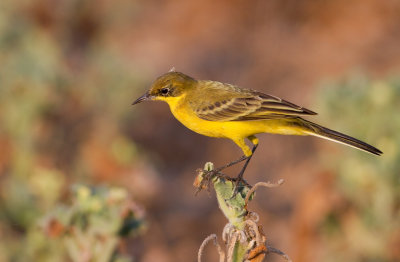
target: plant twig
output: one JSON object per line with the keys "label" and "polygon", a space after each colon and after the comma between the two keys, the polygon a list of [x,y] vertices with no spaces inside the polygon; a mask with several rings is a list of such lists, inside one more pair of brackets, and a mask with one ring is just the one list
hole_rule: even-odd
{"label": "plant twig", "polygon": [[201,262],[202,260],[202,256],[204,252],[204,249],[207,244],[212,241],[213,243],[217,248],[219,255],[219,262],[224,262],[225,260],[225,254],[218,242],[216,234],[211,234],[203,241],[199,249],[198,254],[198,262]]}
{"label": "plant twig", "polygon": [[268,182],[259,182],[254,185],[247,194],[245,200],[245,207],[247,210],[247,206],[249,199],[258,187],[265,187],[270,188],[277,187],[283,184],[285,180],[281,179],[276,183]]}
{"label": "plant twig", "polygon": [[268,254],[269,252],[277,254],[284,258],[286,261],[291,262],[292,262],[292,261],[288,255],[281,251],[273,247],[269,246],[267,246],[268,250],[267,251]]}
{"label": "plant twig", "polygon": [[270,188],[279,186],[284,182],[282,178],[277,183],[265,182],[258,182],[253,188],[246,182],[236,185],[235,180],[225,176],[217,170],[213,170],[213,163],[207,163],[203,170],[199,171],[194,184],[198,190],[209,188],[212,184],[216,194],[218,204],[220,209],[229,221],[223,229],[222,238],[225,244],[224,252],[220,247],[215,234],[211,235],[204,240],[199,250],[198,257],[198,261],[201,262],[202,256],[205,246],[211,241],[217,246],[220,257],[220,262],[260,262],[264,260],[268,253],[275,253],[280,255],[288,261],[291,261],[286,254],[272,247],[267,247],[266,242],[266,237],[262,230],[262,226],[258,224],[259,216],[254,212],[247,211],[247,205],[258,187],[266,187]]}

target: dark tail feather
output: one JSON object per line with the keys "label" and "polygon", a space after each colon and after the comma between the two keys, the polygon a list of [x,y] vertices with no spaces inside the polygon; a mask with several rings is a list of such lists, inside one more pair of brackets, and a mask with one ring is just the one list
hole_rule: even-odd
{"label": "dark tail feather", "polygon": [[340,143],[359,149],[376,155],[380,155],[384,153],[383,152],[376,148],[364,142],[344,134],[324,127],[311,122],[307,121],[303,119],[305,121],[306,125],[309,129],[309,131],[305,131],[307,134],[319,137],[336,142]]}

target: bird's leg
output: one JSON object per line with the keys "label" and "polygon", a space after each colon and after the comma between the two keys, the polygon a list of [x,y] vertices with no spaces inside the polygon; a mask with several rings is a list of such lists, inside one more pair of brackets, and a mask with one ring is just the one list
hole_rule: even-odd
{"label": "bird's leg", "polygon": [[[243,179],[243,175],[252,157],[258,146],[259,141],[258,138],[253,135],[249,136],[248,139],[252,142],[253,146],[252,151],[251,149],[251,154],[247,154],[246,161],[243,167],[238,175],[236,179],[238,181],[242,181]],[[247,146],[247,150],[249,151],[249,149]]]}
{"label": "bird's leg", "polygon": [[221,171],[226,168],[230,167],[243,161],[247,159],[248,159],[248,157],[244,155],[242,157],[225,165],[214,170],[214,171],[218,172]]}
{"label": "bird's leg", "polygon": [[253,143],[253,147],[251,151],[251,155],[250,155],[246,157],[246,161],[240,172],[235,180],[235,187],[234,192],[232,196],[232,199],[238,192],[240,183],[248,184],[243,178],[244,173],[252,157],[258,146],[258,144],[259,140],[253,135],[248,137],[248,139]]}
{"label": "bird's leg", "polygon": [[243,175],[252,157],[258,146],[258,144],[255,144],[252,149],[252,154],[248,157],[246,157],[247,159],[244,165],[241,170],[236,179],[238,181],[242,181],[243,179]]}
{"label": "bird's leg", "polygon": [[246,185],[250,185],[243,179],[244,170],[245,171],[254,153],[258,146],[258,144],[255,144],[252,149],[252,155],[251,155],[248,157],[246,157],[246,161],[243,167],[237,177],[234,179],[235,183],[235,187],[232,195],[232,199],[239,191],[240,185],[242,183]]}
{"label": "bird's leg", "polygon": [[220,172],[226,168],[230,167],[243,161],[247,159],[248,159],[248,157],[244,155],[242,157],[225,165],[206,172],[207,176],[206,174],[207,179],[209,179],[215,175],[217,176],[221,176],[229,180],[233,180],[232,178],[228,177],[222,173]]}
{"label": "bird's leg", "polygon": [[223,166],[210,171],[208,171],[212,174],[217,174],[224,169],[232,166],[246,160],[246,161],[240,172],[236,178],[233,179],[229,178],[234,181],[235,181],[236,187],[235,185],[234,195],[236,195],[238,191],[238,186],[240,182],[247,184],[247,182],[243,180],[243,175],[258,145],[258,139],[253,135],[248,137],[248,139],[252,142],[253,146],[252,150],[245,144],[244,140],[239,140],[235,141],[242,149],[245,153],[242,157]]}
{"label": "bird's leg", "polygon": [[244,155],[240,158],[225,165],[221,167],[214,169],[215,172],[217,172],[221,171],[226,168],[230,167],[239,163],[243,161],[247,160],[244,167],[241,171],[241,176],[243,176],[244,171],[246,168],[250,159],[256,148],[258,144],[258,139],[254,136],[247,137],[253,144],[254,145],[252,150],[250,152],[250,148],[243,142],[245,141],[234,141],[243,149],[247,149],[243,151],[248,153]]}

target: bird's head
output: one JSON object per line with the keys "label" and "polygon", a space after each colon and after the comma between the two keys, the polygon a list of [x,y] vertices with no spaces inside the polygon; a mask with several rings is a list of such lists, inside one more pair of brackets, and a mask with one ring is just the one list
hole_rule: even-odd
{"label": "bird's head", "polygon": [[175,100],[185,95],[188,90],[192,89],[197,81],[191,77],[184,74],[180,72],[171,71],[157,78],[151,86],[150,90],[133,102],[133,105],[147,100],[160,100],[168,102]]}

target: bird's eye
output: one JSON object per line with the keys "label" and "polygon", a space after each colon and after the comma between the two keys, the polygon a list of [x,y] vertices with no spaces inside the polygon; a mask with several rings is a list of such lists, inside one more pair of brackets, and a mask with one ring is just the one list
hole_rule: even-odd
{"label": "bird's eye", "polygon": [[161,94],[166,95],[168,94],[170,90],[168,89],[170,88],[162,88],[161,90]]}

